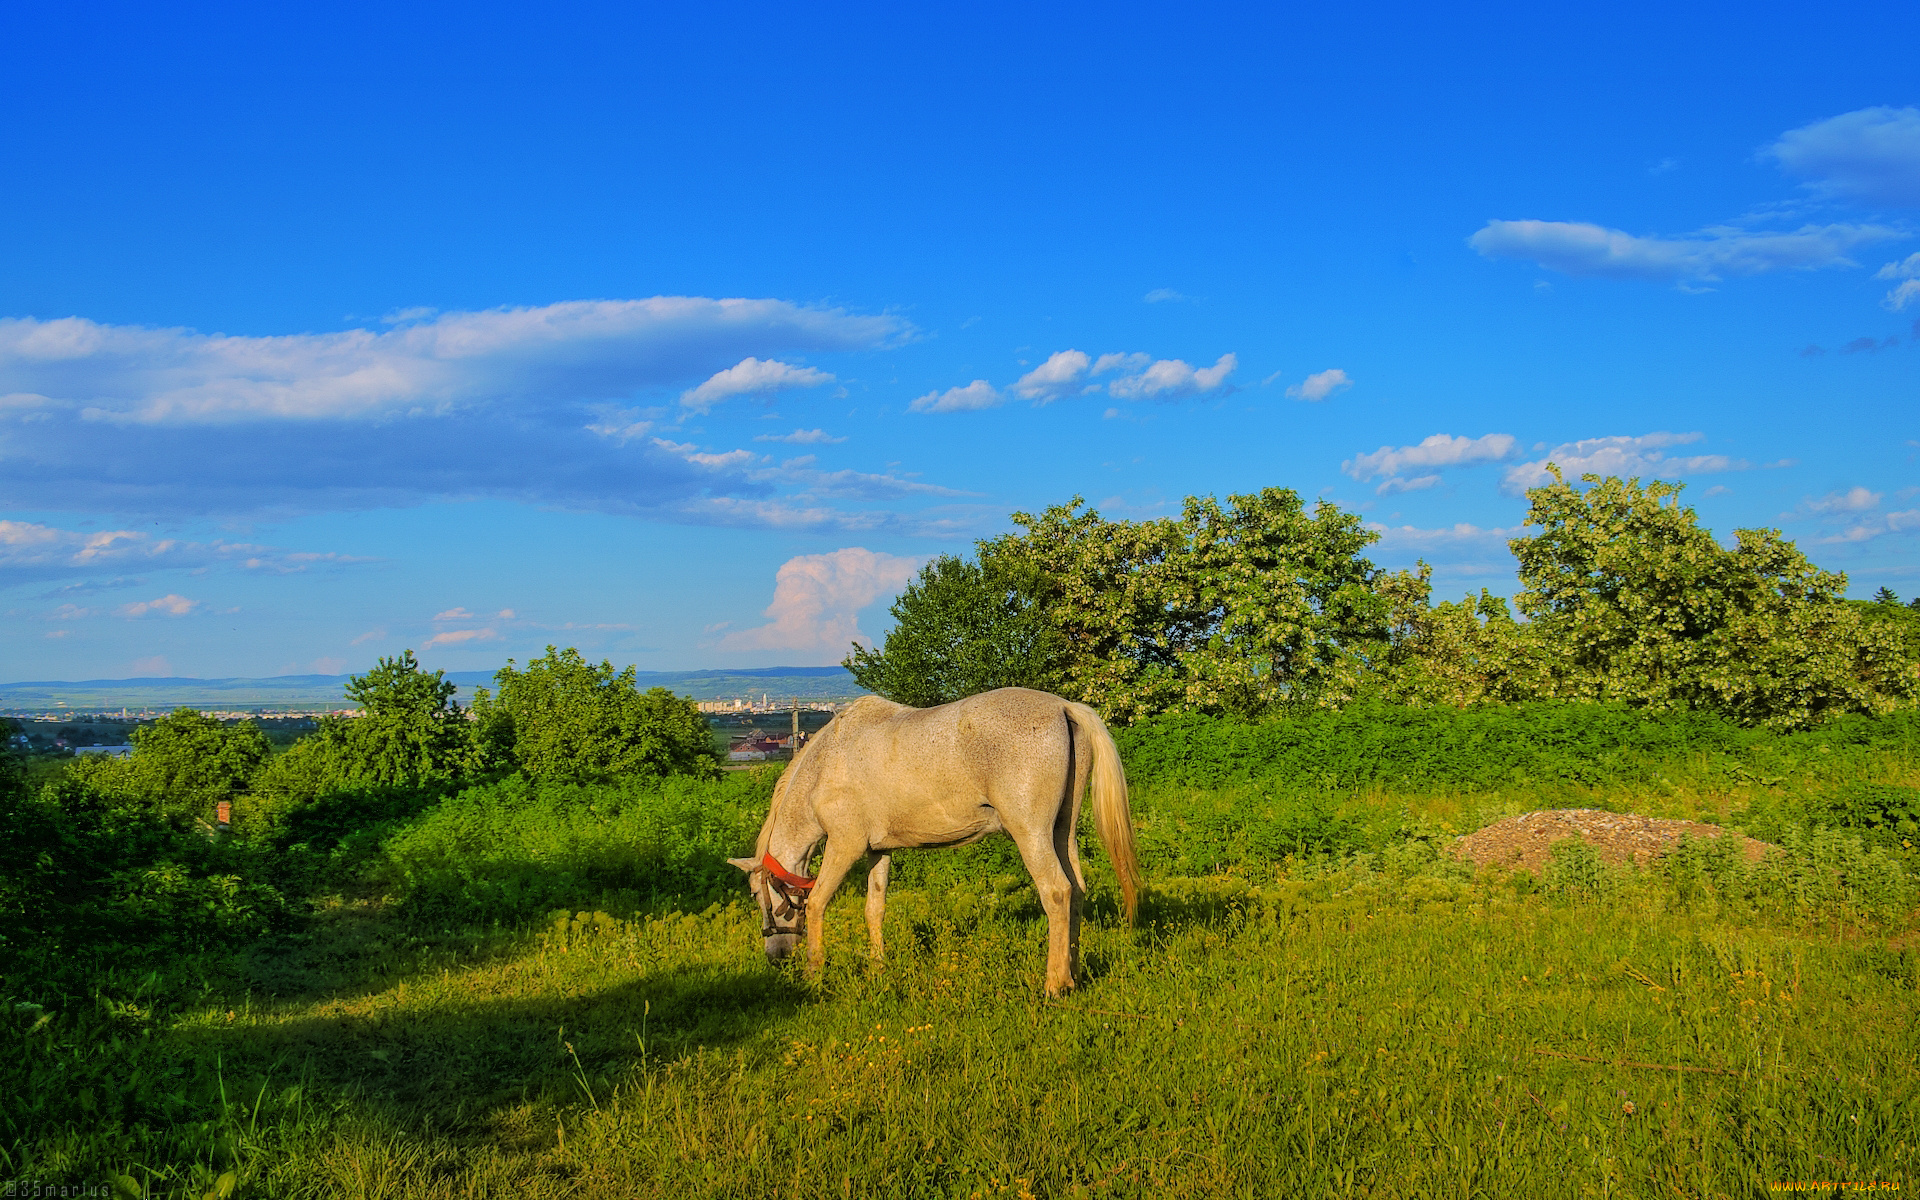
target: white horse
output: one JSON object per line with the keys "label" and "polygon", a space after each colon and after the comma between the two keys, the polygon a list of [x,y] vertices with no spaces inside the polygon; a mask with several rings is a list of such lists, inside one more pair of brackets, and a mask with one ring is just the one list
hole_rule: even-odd
{"label": "white horse", "polygon": [[[1110,733],[1093,709],[1044,692],[1007,687],[923,711],[867,696],[836,718],[800,753],[777,784],[753,857],[728,860],[745,872],[762,914],[766,954],[777,963],[807,938],[810,970],[818,971],[824,959],[823,922],[828,903],[857,859],[872,854],[866,905],[871,955],[881,958],[884,899],[892,849],[969,845],[1001,830],[1013,837],[1050,923],[1046,986],[1051,996],[1074,986],[1080,901],[1086,891],[1076,836],[1081,797],[1091,776],[1095,825],[1118,875],[1127,920],[1134,920],[1142,881],[1134,849],[1126,776]],[[806,864],[823,837],[826,843],[817,877],[805,877]]]}

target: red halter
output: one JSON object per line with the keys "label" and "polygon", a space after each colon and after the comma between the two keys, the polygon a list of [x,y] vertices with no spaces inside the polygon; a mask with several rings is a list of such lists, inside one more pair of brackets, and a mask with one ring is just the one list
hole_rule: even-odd
{"label": "red halter", "polygon": [[800,876],[786,870],[769,852],[763,858],[763,864],[774,879],[787,886],[802,891],[811,890],[815,885],[816,879]]}
{"label": "red halter", "polygon": [[[763,935],[770,938],[776,935],[804,935],[806,931],[808,902],[816,881],[788,871],[768,852],[763,857],[762,864],[769,873],[769,893],[762,908],[763,922]],[[792,928],[781,928],[780,922],[793,920]]]}

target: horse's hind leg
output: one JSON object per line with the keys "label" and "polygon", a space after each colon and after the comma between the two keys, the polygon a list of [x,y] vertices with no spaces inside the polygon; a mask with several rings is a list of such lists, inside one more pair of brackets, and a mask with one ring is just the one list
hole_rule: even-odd
{"label": "horse's hind leg", "polygon": [[873,863],[868,875],[865,911],[869,937],[870,957],[877,962],[884,958],[882,923],[885,901],[885,894],[890,874],[890,853],[876,853],[872,855]]}
{"label": "horse's hind leg", "polygon": [[1056,849],[1052,828],[1044,826],[1017,831],[1009,830],[1034,881],[1037,893],[1049,922],[1049,946],[1046,979],[1047,993],[1053,997],[1074,986],[1072,970],[1073,917],[1075,889]]}

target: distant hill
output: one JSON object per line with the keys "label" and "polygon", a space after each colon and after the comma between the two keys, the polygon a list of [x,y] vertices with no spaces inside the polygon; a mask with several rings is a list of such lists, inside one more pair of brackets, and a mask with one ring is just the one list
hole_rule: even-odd
{"label": "distant hill", "polygon": [[[33,713],[66,710],[82,711],[168,709],[182,706],[218,710],[314,710],[346,707],[347,675],[291,675],[274,677],[206,679],[179,677],[0,683],[0,712]],[[698,700],[769,697],[814,700],[850,697],[865,694],[844,668],[836,667],[781,667],[670,672],[637,672],[637,683],[643,688],[661,687]],[[493,685],[492,671],[447,672],[447,678],[458,686],[461,703],[470,703],[475,687]]]}

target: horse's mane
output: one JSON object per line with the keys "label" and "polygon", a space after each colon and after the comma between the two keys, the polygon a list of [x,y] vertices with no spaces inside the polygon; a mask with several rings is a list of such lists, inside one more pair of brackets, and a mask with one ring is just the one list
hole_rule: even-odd
{"label": "horse's mane", "polygon": [[796,754],[776,783],[771,798],[768,815],[757,837],[755,853],[756,858],[764,856],[768,851],[773,829],[796,773],[819,746],[829,743],[837,729],[885,717],[897,712],[914,710],[880,696],[870,694],[858,698],[844,711],[837,715]]}

